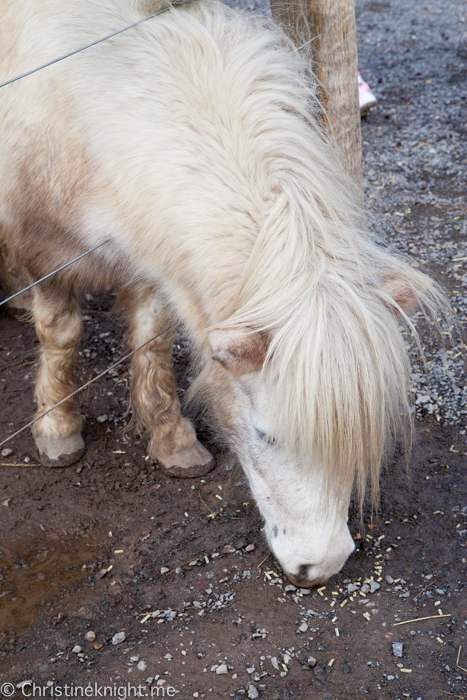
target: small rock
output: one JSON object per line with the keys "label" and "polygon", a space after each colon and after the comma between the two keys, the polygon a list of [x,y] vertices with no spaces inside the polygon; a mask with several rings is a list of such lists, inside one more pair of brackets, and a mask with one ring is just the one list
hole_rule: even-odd
{"label": "small rock", "polygon": [[373,593],[380,589],[380,585],[379,583],[375,581],[371,581],[369,585],[370,587],[370,593]]}
{"label": "small rock", "polygon": [[386,575],[385,577],[385,581],[390,585],[394,583],[394,579],[389,575]]}
{"label": "small rock", "polygon": [[132,663],[136,663],[139,659],[139,656],[132,656],[131,655],[130,660]]}
{"label": "small rock", "polygon": [[94,631],[89,631],[85,633],[84,638],[85,640],[90,642],[94,642],[96,638],[96,635]]}
{"label": "small rock", "polygon": [[170,661],[172,660],[172,655],[170,653],[166,653],[168,654],[164,655],[164,658]]}
{"label": "small rock", "polygon": [[112,639],[112,645],[117,645],[121,643],[126,640],[126,636],[125,632],[119,632],[114,635]]}
{"label": "small rock", "polygon": [[285,586],[284,590],[286,593],[296,591],[297,589],[293,584],[289,584]]}
{"label": "small rock", "polygon": [[140,660],[138,664],[137,665],[138,670],[142,671],[146,670],[146,663],[144,660]]}
{"label": "small rock", "polygon": [[316,659],[312,656],[309,656],[306,660],[307,665],[311,668],[313,668],[315,667],[317,663]]}
{"label": "small rock", "polygon": [[283,660],[284,664],[289,665],[290,665],[292,659],[291,659],[290,655],[286,654],[283,654]]}
{"label": "small rock", "polygon": [[246,552],[251,552],[255,550],[255,545],[253,544],[248,544],[245,549]]}
{"label": "small rock", "polygon": [[225,545],[223,548],[222,552],[226,554],[235,553],[236,551],[235,547],[234,547],[231,545]]}
{"label": "small rock", "polygon": [[351,583],[347,585],[347,590],[348,594],[350,594],[357,591],[358,590],[358,586],[355,584]]}
{"label": "small rock", "polygon": [[161,567],[160,572],[162,575],[167,573],[169,572],[169,568],[167,567]]}
{"label": "small rock", "polygon": [[96,419],[98,423],[104,423],[108,420],[108,416],[105,414],[98,416]]}
{"label": "small rock", "polygon": [[255,667],[253,666],[246,668],[248,674],[250,674],[250,675],[255,672]]}
{"label": "small rock", "polygon": [[73,653],[77,654],[81,652],[82,650],[81,646],[77,645],[75,645],[72,650],[72,654]]}
{"label": "small rock", "polygon": [[258,691],[254,685],[250,684],[248,687],[248,698],[250,698],[250,700],[254,700],[259,697],[259,695]]}
{"label": "small rock", "polygon": [[364,584],[360,589],[362,593],[367,594],[370,590],[370,588],[368,584]]}
{"label": "small rock", "polygon": [[278,661],[276,657],[272,657],[271,659],[271,663],[274,669],[279,670],[279,666]]}
{"label": "small rock", "polygon": [[397,657],[402,658],[403,654],[403,643],[399,642],[394,642],[392,645],[393,654]]}
{"label": "small rock", "polygon": [[[54,623],[56,627],[57,626],[63,622],[66,619],[67,615],[63,613],[60,612],[54,619]],[[44,580],[45,576],[42,572],[38,572],[43,574],[42,575],[41,579]],[[38,578],[39,578],[39,574],[38,574]]]}
{"label": "small rock", "polygon": [[308,624],[305,622],[304,622],[298,627],[299,631],[303,633],[307,632],[308,628]]}
{"label": "small rock", "polygon": [[1,456],[4,457],[8,457],[12,455],[13,455],[13,450],[10,448],[4,448],[3,450],[2,448]]}
{"label": "small rock", "polygon": [[216,674],[219,675],[227,674],[228,673],[228,669],[226,664],[224,663],[218,666],[215,671]]}
{"label": "small rock", "polygon": [[96,581],[98,581],[108,574],[108,570],[106,569],[102,569],[95,575]]}

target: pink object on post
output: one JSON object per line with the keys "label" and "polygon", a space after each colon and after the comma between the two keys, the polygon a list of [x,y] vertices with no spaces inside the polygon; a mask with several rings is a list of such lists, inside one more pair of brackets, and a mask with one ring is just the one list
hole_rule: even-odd
{"label": "pink object on post", "polygon": [[363,79],[359,70],[358,72],[358,89],[359,97],[360,113],[362,116],[365,114],[373,107],[377,104],[377,101],[369,86]]}

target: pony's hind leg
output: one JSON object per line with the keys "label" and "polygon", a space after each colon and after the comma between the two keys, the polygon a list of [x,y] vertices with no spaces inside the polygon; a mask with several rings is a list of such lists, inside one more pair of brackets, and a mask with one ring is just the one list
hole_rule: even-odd
{"label": "pony's hind leg", "polygon": [[[36,332],[41,343],[40,363],[36,383],[35,394],[38,416],[65,398],[76,389],[74,362],[82,328],[81,312],[74,293],[70,290],[62,290],[52,283],[43,283],[34,289],[33,314]],[[32,431],[39,454],[40,462],[45,466],[66,466],[73,463],[82,456],[85,446],[81,434],[83,419],[77,408],[75,398],[70,398],[34,424]]]}
{"label": "pony's hind leg", "polygon": [[131,363],[131,401],[137,426],[140,431],[149,435],[148,454],[156,460],[163,471],[172,476],[186,478],[201,476],[212,470],[214,466],[214,459],[197,439],[195,431],[190,421],[182,416],[180,405],[176,392],[172,368],[171,349],[175,331],[171,324],[165,303],[155,289],[134,285],[121,294],[120,301],[124,306],[128,322],[128,343],[132,351],[159,334],[161,334],[133,355]]}

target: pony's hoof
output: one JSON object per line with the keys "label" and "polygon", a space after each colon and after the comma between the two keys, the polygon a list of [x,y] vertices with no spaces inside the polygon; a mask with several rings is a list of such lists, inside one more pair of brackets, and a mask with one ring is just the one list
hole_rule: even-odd
{"label": "pony's hoof", "polygon": [[215,460],[207,449],[197,440],[193,446],[175,453],[167,457],[157,458],[158,465],[163,472],[170,476],[180,478],[193,478],[203,476],[212,471],[215,465]]}
{"label": "pony's hoof", "polygon": [[36,437],[35,441],[39,454],[39,461],[43,466],[52,467],[63,467],[71,465],[80,459],[85,450],[85,444],[80,433],[76,433],[66,437]]}

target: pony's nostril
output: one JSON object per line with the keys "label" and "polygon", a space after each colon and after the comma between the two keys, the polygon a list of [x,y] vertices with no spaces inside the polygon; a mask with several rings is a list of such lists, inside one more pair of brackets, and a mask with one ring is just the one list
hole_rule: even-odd
{"label": "pony's nostril", "polygon": [[309,564],[302,564],[299,568],[297,575],[297,578],[302,579],[307,579],[308,577],[308,569],[313,565]]}

